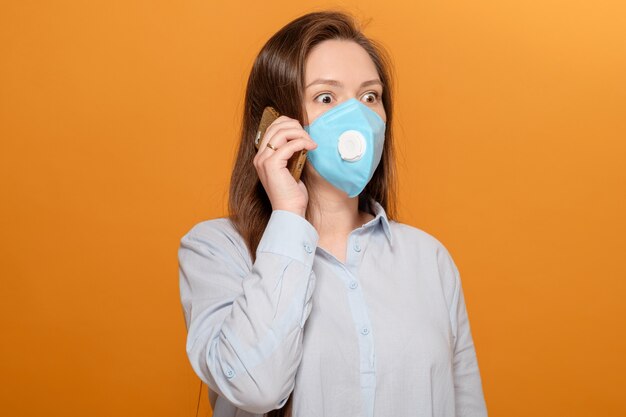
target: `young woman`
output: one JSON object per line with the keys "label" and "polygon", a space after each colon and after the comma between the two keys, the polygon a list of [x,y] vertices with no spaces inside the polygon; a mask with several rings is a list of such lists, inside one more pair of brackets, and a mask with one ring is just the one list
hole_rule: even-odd
{"label": "young woman", "polygon": [[[277,415],[290,414],[297,417],[487,416],[487,412],[459,274],[449,252],[436,238],[417,228],[393,220],[395,191],[392,125],[393,107],[389,61],[380,46],[364,36],[349,15],[333,11],[309,13],[287,24],[266,43],[255,60],[247,86],[242,131],[230,188],[229,217],[198,222],[180,241],[179,255],[181,299],[188,331],[187,352],[194,371],[210,387],[210,400],[215,417]],[[272,106],[282,115],[269,126],[256,151],[255,138],[264,106]],[[306,148],[308,161],[298,183],[286,168],[290,156]]]}

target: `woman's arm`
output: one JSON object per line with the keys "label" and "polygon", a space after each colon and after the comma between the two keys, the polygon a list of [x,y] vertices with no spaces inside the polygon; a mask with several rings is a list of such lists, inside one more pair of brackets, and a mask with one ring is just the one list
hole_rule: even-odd
{"label": "woman's arm", "polygon": [[315,279],[312,266],[319,236],[315,228],[303,217],[285,210],[274,210],[257,249],[256,260],[251,270],[233,240],[236,236],[214,221],[200,223],[181,239],[179,251],[180,292],[188,333],[186,350],[191,364],[196,373],[211,389],[231,402],[237,407],[252,413],[264,413],[282,406],[293,388],[296,371],[302,356],[302,329],[311,309],[311,300]]}
{"label": "woman's arm", "polygon": [[459,271],[448,251],[443,247],[438,254],[440,269],[448,278],[452,290],[449,310],[453,336],[453,354],[454,360],[453,364],[455,396],[455,408],[457,417],[487,417],[486,405],[482,388],[482,383],[465,302]]}

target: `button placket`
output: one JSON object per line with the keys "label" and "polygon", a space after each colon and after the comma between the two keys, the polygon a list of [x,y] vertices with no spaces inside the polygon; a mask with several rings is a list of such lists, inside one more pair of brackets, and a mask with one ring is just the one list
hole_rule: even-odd
{"label": "button placket", "polygon": [[[375,371],[375,349],[372,329],[368,311],[361,285],[356,277],[358,269],[359,256],[353,252],[348,254],[352,261],[343,267],[344,273],[344,283],[348,289],[347,292],[348,299],[359,347],[361,383],[362,387],[368,387],[375,389],[376,384]],[[349,242],[354,246],[355,242]]]}
{"label": "button placket", "polygon": [[357,229],[350,234],[348,244],[348,248],[346,262],[346,266],[352,274],[357,275],[364,247],[362,243],[363,230]]}

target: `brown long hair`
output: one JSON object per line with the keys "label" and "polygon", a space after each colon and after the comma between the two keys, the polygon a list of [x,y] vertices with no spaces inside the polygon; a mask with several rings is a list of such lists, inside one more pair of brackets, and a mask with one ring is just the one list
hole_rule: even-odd
{"label": "brown long hair", "polygon": [[[396,214],[395,200],[396,178],[392,128],[393,114],[391,61],[383,47],[377,42],[366,37],[354,17],[342,11],[330,10],[309,13],[297,18],[286,25],[271,37],[262,48],[255,60],[247,83],[240,140],[230,184],[229,205],[229,218],[246,243],[253,262],[256,258],[256,250],[272,212],[271,204],[252,162],[256,152],[254,140],[263,110],[267,106],[272,106],[281,114],[296,119],[303,125],[307,123],[303,97],[305,65],[307,57],[312,48],[323,41],[333,39],[354,41],[365,49],[374,63],[383,86],[382,98],[386,116],[385,141],[381,161],[372,178],[359,197],[359,210],[372,213],[371,200],[379,201],[390,219],[394,219]],[[290,399],[284,408],[267,413],[269,417],[281,417],[291,404]],[[310,208],[316,197],[309,192],[309,205],[305,217],[310,220]],[[302,172],[301,180],[307,184],[306,170]]]}

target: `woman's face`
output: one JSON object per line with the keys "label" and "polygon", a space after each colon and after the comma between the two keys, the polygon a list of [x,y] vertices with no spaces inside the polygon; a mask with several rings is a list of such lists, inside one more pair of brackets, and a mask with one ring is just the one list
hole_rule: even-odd
{"label": "woman's face", "polygon": [[351,98],[356,98],[379,114],[386,123],[386,115],[382,100],[382,91],[383,87],[374,63],[366,51],[359,45],[353,41],[341,40],[326,40],[315,46],[308,55],[305,67],[305,82],[304,101],[309,124],[324,112],[341,103]]}

